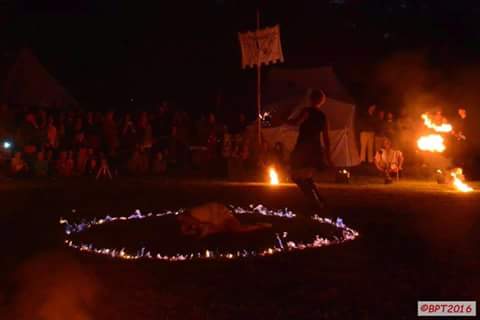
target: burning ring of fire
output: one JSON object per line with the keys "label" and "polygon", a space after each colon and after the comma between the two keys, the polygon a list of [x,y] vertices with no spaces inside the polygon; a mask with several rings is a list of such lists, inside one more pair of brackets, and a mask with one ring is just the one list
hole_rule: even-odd
{"label": "burning ring of fire", "polygon": [[[234,259],[261,256],[267,256],[284,252],[314,248],[338,244],[353,240],[359,236],[358,232],[350,228],[343,223],[342,219],[338,218],[334,221],[328,218],[323,218],[316,215],[310,218],[317,223],[331,225],[339,230],[341,235],[330,239],[323,238],[318,235],[308,242],[304,243],[296,242],[289,240],[286,231],[283,234],[275,233],[275,244],[269,248],[256,251],[248,250],[233,252],[219,253],[212,250],[207,250],[204,252],[194,252],[187,254],[165,255],[158,253],[153,253],[144,247],[134,253],[125,251],[125,248],[97,248],[93,244],[77,243],[70,239],[70,235],[80,233],[98,225],[122,221],[135,220],[157,217],[163,217],[169,215],[177,215],[185,211],[181,209],[176,211],[166,211],[154,214],[154,213],[143,214],[138,210],[133,214],[129,216],[112,217],[108,215],[100,219],[95,218],[90,221],[83,221],[79,223],[70,223],[67,219],[60,218],[60,224],[63,225],[66,237],[65,243],[68,247],[76,249],[80,251],[119,259],[134,260],[140,259],[159,260],[170,262],[177,261],[214,259]],[[255,206],[251,205],[246,209],[239,207],[231,207],[232,211],[236,214],[240,215],[245,214],[258,214],[266,216],[277,217],[291,219],[295,217],[294,213],[288,209],[278,210],[271,210],[261,205]]]}

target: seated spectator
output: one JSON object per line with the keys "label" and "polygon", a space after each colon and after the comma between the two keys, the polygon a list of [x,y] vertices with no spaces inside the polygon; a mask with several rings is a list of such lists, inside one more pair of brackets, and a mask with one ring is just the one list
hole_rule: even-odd
{"label": "seated spectator", "polygon": [[392,144],[389,138],[384,139],[383,148],[376,152],[375,159],[375,166],[384,174],[385,178],[385,183],[388,184],[392,182],[391,174],[398,174],[403,168],[404,157],[401,151],[392,148]]}
{"label": "seated spectator", "polygon": [[150,168],[150,149],[147,149],[141,148],[140,152],[141,158],[140,156],[141,163],[140,170],[140,174],[146,174],[149,172]]}
{"label": "seated spectator", "polygon": [[14,156],[11,160],[10,169],[12,175],[15,176],[25,176],[28,172],[28,167],[25,161],[23,160],[21,152],[16,152]]}
{"label": "seated spectator", "polygon": [[74,168],[75,162],[74,164],[73,151],[69,151],[67,154],[67,157],[65,171],[65,176],[69,176],[68,177],[72,176]]}
{"label": "seated spectator", "polygon": [[128,172],[131,174],[146,174],[148,171],[149,166],[148,163],[148,153],[145,152],[142,147],[138,147],[132,154],[132,155],[128,162]]}
{"label": "seated spectator", "polygon": [[394,117],[392,112],[388,112],[386,118],[385,127],[385,131],[386,137],[392,140],[393,141],[395,141],[396,137],[396,124],[394,120]]}
{"label": "seated spectator", "polygon": [[39,177],[44,177],[48,176],[48,161],[45,157],[45,152],[41,151],[37,153],[37,158],[34,163],[33,170],[34,176]]}
{"label": "seated spectator", "polygon": [[102,154],[100,154],[99,161],[99,167],[96,177],[97,180],[102,177],[112,179],[112,176],[108,162],[108,159],[106,155]]}
{"label": "seated spectator", "polygon": [[59,177],[65,177],[67,172],[67,152],[65,151],[60,151],[58,158],[55,165],[56,173]]}
{"label": "seated spectator", "polygon": [[94,152],[94,150],[93,148],[89,148],[87,152],[86,172],[87,174],[91,176],[96,175],[98,168],[98,160]]}
{"label": "seated spectator", "polygon": [[152,167],[151,170],[154,175],[161,175],[165,174],[166,170],[166,161],[162,153],[163,152],[158,151],[152,163]]}
{"label": "seated spectator", "polygon": [[56,171],[55,165],[56,165],[53,154],[54,154],[52,149],[47,149],[47,151],[45,154],[45,158],[48,164],[48,170],[47,174],[48,176],[52,176],[55,175]]}
{"label": "seated spectator", "polygon": [[88,151],[90,149],[84,148],[80,148],[77,153],[77,155],[76,168],[75,168],[78,175],[85,175],[88,160],[89,156]]}
{"label": "seated spectator", "polygon": [[81,148],[85,148],[87,145],[87,141],[86,141],[84,132],[77,132],[79,133],[75,133],[72,147],[76,150],[80,149]]}

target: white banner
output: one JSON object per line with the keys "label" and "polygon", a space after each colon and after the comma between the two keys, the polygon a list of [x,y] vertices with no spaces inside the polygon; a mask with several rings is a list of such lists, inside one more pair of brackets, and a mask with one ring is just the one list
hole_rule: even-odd
{"label": "white banner", "polygon": [[283,62],[284,60],[280,37],[280,30],[279,25],[273,26],[275,27],[266,28],[253,32],[239,33],[239,40],[241,48],[242,58],[242,68],[251,67],[263,64],[269,64],[279,62]]}

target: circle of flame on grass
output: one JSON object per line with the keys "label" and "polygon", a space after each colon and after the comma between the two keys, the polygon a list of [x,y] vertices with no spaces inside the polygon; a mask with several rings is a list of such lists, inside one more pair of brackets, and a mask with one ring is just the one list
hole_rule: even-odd
{"label": "circle of flame on grass", "polygon": [[[156,217],[163,217],[169,215],[177,215],[182,213],[185,209],[181,209],[174,211],[165,211],[158,213],[141,214],[140,210],[136,210],[134,214],[127,216],[112,217],[108,215],[101,219],[94,218],[89,221],[84,220],[79,223],[70,223],[67,219],[60,218],[60,224],[63,225],[66,237],[65,242],[66,246],[84,252],[118,259],[133,260],[143,259],[150,260],[158,260],[170,262],[177,261],[219,259],[234,259],[261,256],[268,256],[281,253],[340,244],[355,239],[359,236],[358,232],[346,226],[341,218],[334,220],[327,218],[323,218],[315,215],[310,218],[315,222],[321,224],[328,224],[340,231],[340,236],[335,236],[331,239],[322,238],[318,234],[311,240],[306,243],[290,241],[286,232],[282,234],[276,232],[273,246],[265,249],[257,250],[246,250],[223,253],[218,253],[212,250],[207,250],[204,252],[194,252],[185,254],[165,255],[158,253],[154,253],[145,247],[140,248],[137,252],[128,252],[123,248],[99,248],[90,243],[88,244],[74,241],[70,239],[71,235],[83,232],[95,226],[122,221],[139,220]],[[233,206],[229,207],[236,215],[253,214],[289,219],[293,219],[296,215],[289,209],[271,210],[262,205],[255,206],[251,205],[247,208]]]}

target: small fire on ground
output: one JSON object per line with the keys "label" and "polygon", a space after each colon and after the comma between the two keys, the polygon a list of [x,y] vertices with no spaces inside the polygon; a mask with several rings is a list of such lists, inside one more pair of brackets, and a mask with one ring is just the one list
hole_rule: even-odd
{"label": "small fire on ground", "polygon": [[269,172],[270,185],[278,185],[279,183],[279,178],[277,173],[274,167],[272,166],[270,166],[268,170]]}

